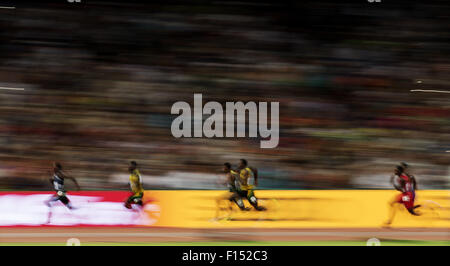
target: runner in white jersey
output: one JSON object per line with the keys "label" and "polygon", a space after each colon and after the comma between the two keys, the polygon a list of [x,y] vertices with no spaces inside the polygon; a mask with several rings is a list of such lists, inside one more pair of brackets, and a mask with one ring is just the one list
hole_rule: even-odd
{"label": "runner in white jersey", "polygon": [[[79,187],[78,183],[75,178],[72,177],[67,175],[62,171],[62,167],[60,163],[54,161],[53,166],[53,174],[52,178],[48,179],[53,186],[56,193],[56,194],[52,196],[49,200],[46,201],[46,205],[50,208],[54,202],[61,201],[64,205],[70,209],[73,209],[73,207],[70,202],[70,201],[66,195],[66,191],[64,187],[64,183],[65,179],[69,179],[73,181],[76,185],[78,190],[80,190],[80,185]],[[50,222],[51,214],[51,210],[49,213],[48,222]]]}

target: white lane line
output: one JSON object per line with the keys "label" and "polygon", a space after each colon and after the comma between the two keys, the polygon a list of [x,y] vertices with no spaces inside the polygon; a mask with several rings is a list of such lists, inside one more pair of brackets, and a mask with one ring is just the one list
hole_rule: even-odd
{"label": "white lane line", "polygon": [[0,238],[17,238],[24,237],[28,238],[49,237],[127,237],[190,237],[213,236],[221,236],[229,234],[237,235],[258,236],[366,236],[370,235],[383,236],[450,236],[449,232],[445,231],[441,232],[367,232],[355,232],[349,231],[351,232],[232,232],[210,233],[193,232],[179,233],[1,233]]}
{"label": "white lane line", "polygon": [[414,90],[410,90],[410,92],[425,92],[440,93],[450,93],[450,91],[434,90],[430,90],[416,89],[412,89]]}
{"label": "white lane line", "polygon": [[8,87],[0,87],[0,89],[5,90],[22,90],[20,91],[26,90],[24,88],[20,88]]}
{"label": "white lane line", "polygon": [[0,6],[0,9],[14,9],[17,7],[5,6]]}

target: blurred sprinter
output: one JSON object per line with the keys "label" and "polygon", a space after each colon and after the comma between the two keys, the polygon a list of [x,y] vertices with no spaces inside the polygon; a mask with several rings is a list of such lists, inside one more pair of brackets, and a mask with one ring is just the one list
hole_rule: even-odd
{"label": "blurred sprinter", "polygon": [[[238,171],[239,173],[237,185],[237,192],[240,197],[246,198],[249,202],[257,211],[262,211],[267,209],[261,206],[258,206],[258,201],[255,195],[254,191],[254,187],[258,185],[258,174],[257,169],[253,167],[249,167],[247,162],[245,159],[241,159],[239,164]],[[254,185],[250,185],[250,179],[254,179]]]}
{"label": "blurred sprinter", "polygon": [[[231,202],[234,202],[238,206],[241,211],[246,211],[250,209],[246,208],[241,197],[238,195],[236,186],[238,177],[238,172],[235,170],[233,170],[230,163],[226,162],[223,167],[223,171],[225,174],[225,179],[222,184],[227,186],[228,192],[220,196],[216,200],[216,213],[215,220],[226,218],[229,218],[230,213],[231,215],[232,207]],[[227,216],[223,217],[219,217],[221,206],[220,207],[222,201],[226,201],[228,203],[228,208],[229,212]]]}
{"label": "blurred sprinter", "polygon": [[63,203],[66,207],[70,209],[74,209],[71,203],[66,194],[65,186],[64,185],[65,179],[69,179],[73,181],[77,187],[78,190],[80,190],[78,183],[75,178],[67,175],[62,169],[62,165],[57,162],[53,162],[53,169],[52,178],[48,179],[53,186],[56,194],[51,197],[46,203],[46,204],[50,209],[47,223],[50,223],[52,213],[51,210],[53,203],[59,201]]}
{"label": "blurred sprinter", "polygon": [[390,203],[390,208],[389,217],[384,226],[389,227],[393,220],[395,216],[396,212],[396,205],[403,204],[410,214],[417,216],[421,214],[416,212],[416,208],[419,208],[421,205],[414,206],[415,196],[415,192],[417,188],[417,184],[415,178],[411,175],[406,172],[407,163],[403,163],[396,167],[394,174],[391,178],[391,182],[396,190],[402,192],[396,196]]}
{"label": "blurred sprinter", "polygon": [[125,204],[124,204],[126,208],[131,209],[132,208],[132,204],[136,204],[140,206],[143,206],[143,200],[144,192],[141,175],[138,169],[137,168],[137,164],[135,161],[131,161],[128,170],[130,174],[129,180],[130,182],[130,186],[132,194],[125,202]]}

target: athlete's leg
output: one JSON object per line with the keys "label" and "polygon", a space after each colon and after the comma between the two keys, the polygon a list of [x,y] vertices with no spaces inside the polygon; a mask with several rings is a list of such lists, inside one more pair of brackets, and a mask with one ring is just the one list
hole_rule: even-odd
{"label": "athlete's leg", "polygon": [[59,200],[59,196],[56,194],[52,196],[51,195],[50,200],[49,198],[46,202],[45,200],[45,204],[49,207],[51,207],[53,202],[55,202]]}
{"label": "athlete's leg", "polygon": [[125,203],[124,201],[124,206],[128,209],[129,209],[133,208],[131,207],[132,199],[133,195],[134,197],[134,194],[132,195],[126,199]]}
{"label": "athlete's leg", "polygon": [[221,203],[225,200],[229,200],[230,196],[229,197],[229,192],[225,193],[227,194],[220,195],[220,196],[216,198],[216,210],[215,219],[219,219],[221,209]]}
{"label": "athlete's leg", "polygon": [[65,195],[61,196],[60,195],[59,199],[65,206],[71,210],[75,209],[74,208],[71,203],[67,196]]}
{"label": "athlete's leg", "polygon": [[257,210],[260,211],[265,210],[265,208],[261,206],[258,206],[258,200],[255,195],[254,192],[254,190],[249,190],[248,194],[247,195],[247,199],[252,206]]}
{"label": "athlete's leg", "polygon": [[392,222],[395,217],[396,213],[396,208],[398,203],[400,203],[401,198],[402,194],[398,195],[389,203],[389,210],[388,219],[385,223],[385,226],[389,226]]}
{"label": "athlete's leg", "polygon": [[246,208],[242,199],[244,197],[246,197],[247,193],[247,191],[241,191],[237,193],[233,193],[231,200],[234,201],[237,206],[243,211],[247,211],[248,209]]}
{"label": "athlete's leg", "polygon": [[142,206],[143,206],[142,197],[143,199],[143,193],[137,193],[132,195],[126,200],[125,205],[125,207],[129,209],[132,209],[132,204],[136,204]]}
{"label": "athlete's leg", "polygon": [[143,199],[144,193],[142,192],[138,193],[137,193],[133,199],[133,203],[138,205],[142,207],[143,205]]}
{"label": "athlete's leg", "polygon": [[388,219],[385,223],[385,226],[389,226],[392,222],[395,217],[396,213],[396,208],[395,203],[391,204],[390,203],[389,210]]}
{"label": "athlete's leg", "polygon": [[[231,201],[233,201],[232,197],[234,193],[233,193],[230,191],[223,194],[216,198],[216,209],[215,218],[214,216],[213,220],[218,220],[225,217],[220,217],[220,214],[223,209],[228,209],[229,213],[228,216],[231,214],[232,210],[232,206]],[[227,205],[225,208],[221,205],[224,203],[228,204]]]}
{"label": "athlete's leg", "polygon": [[56,194],[52,196],[46,201],[45,200],[45,204],[49,207],[49,210],[47,219],[47,223],[48,225],[51,221],[52,213],[51,209],[53,202],[55,202],[59,200],[59,196]]}
{"label": "athlete's leg", "polygon": [[422,205],[418,205],[414,206],[415,197],[415,193],[413,192],[408,192],[403,194],[402,200],[405,207],[411,215],[419,216],[420,214],[415,211],[415,209],[420,207]]}
{"label": "athlete's leg", "polygon": [[219,218],[220,210],[220,203],[222,200],[222,196],[216,199],[216,210],[215,219],[218,219]]}
{"label": "athlete's leg", "polygon": [[421,206],[422,205],[419,205],[415,206],[412,208],[407,209],[409,213],[416,216],[420,216],[421,214],[416,212],[415,209]]}
{"label": "athlete's leg", "polygon": [[409,213],[416,216],[420,216],[421,214],[421,213],[416,211],[416,209],[422,207],[422,205],[418,204],[419,205],[414,205],[414,198],[413,198],[410,205],[409,205],[407,209]]}

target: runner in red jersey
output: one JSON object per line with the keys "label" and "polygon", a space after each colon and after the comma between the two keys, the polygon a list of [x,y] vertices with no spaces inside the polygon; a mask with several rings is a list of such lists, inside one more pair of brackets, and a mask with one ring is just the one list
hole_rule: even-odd
{"label": "runner in red jersey", "polygon": [[406,173],[406,168],[409,166],[405,163],[401,163],[401,165],[396,167],[395,172],[393,176],[391,176],[391,182],[395,188],[397,190],[401,192],[401,194],[398,194],[390,204],[390,213],[388,221],[385,224],[385,226],[389,226],[392,222],[396,214],[395,209],[395,204],[403,204],[410,214],[417,216],[421,215],[414,210],[421,206],[419,205],[414,206],[415,196],[415,191],[417,188],[417,184],[415,178],[411,174]]}

